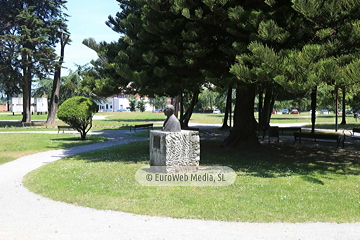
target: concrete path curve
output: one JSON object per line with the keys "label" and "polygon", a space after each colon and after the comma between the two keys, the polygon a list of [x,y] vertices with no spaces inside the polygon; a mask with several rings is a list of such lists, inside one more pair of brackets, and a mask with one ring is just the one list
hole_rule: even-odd
{"label": "concrete path curve", "polygon": [[347,223],[343,224],[329,223],[260,223],[226,222],[195,220],[145,216],[113,211],[106,211],[76,206],[61,202],[54,201],[35,194],[27,190],[22,184],[22,178],[29,172],[43,165],[74,154],[124,143],[141,139],[132,138],[125,135],[124,131],[111,132],[106,131],[110,141],[65,149],[49,151],[26,156],[0,166],[0,240],[14,240],[84,239],[108,239],[230,239],[318,239],[335,239],[360,240],[360,223]]}

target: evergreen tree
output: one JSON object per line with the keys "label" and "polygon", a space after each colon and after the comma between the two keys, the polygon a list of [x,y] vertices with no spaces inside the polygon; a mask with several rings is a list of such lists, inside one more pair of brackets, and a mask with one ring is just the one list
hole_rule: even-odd
{"label": "evergreen tree", "polygon": [[[298,81],[298,79],[296,84],[303,84],[304,87],[312,85],[312,132],[315,128],[315,118],[316,94],[317,86],[321,83],[333,86],[335,90],[336,101],[335,106],[337,114],[338,104],[338,88],[344,89],[356,83],[342,74],[344,68],[353,60],[358,59],[359,53],[357,47],[360,42],[359,28],[360,6],[360,1],[356,0],[326,1],[317,1],[312,0],[308,1],[294,1],[294,8],[308,20],[309,24],[309,28],[313,28],[313,36],[309,42],[307,42],[302,51],[296,54],[291,53],[287,55],[286,59],[291,59],[297,67],[304,59],[303,55],[308,55],[306,66],[305,65],[297,71],[299,77],[299,72],[303,72],[305,66],[308,78]],[[289,87],[289,80],[285,80],[280,77],[282,84]],[[315,54],[307,53],[310,48],[316,51]],[[343,123],[345,123],[345,111],[343,111]],[[286,72],[294,72],[288,68]],[[337,129],[337,117],[336,119],[336,131]]]}
{"label": "evergreen tree", "polygon": [[11,41],[17,46],[13,50],[16,56],[14,60],[18,69],[21,69],[22,79],[21,85],[23,96],[23,117],[22,122],[30,122],[30,112],[31,82],[33,77],[42,78],[53,71],[56,58],[54,51],[54,47],[58,40],[58,35],[59,29],[65,29],[65,24],[64,15],[61,11],[65,6],[66,1],[61,0],[41,1],[40,0],[32,1],[23,0],[21,1],[0,1],[0,9],[5,10],[4,14],[1,14],[1,43]]}
{"label": "evergreen tree", "polygon": [[70,39],[70,35],[66,32],[65,35],[62,28],[60,31],[59,37],[60,41],[60,57],[58,61],[55,66],[55,69],[54,76],[50,101],[49,111],[47,119],[46,124],[54,124],[55,122],[56,115],[60,101],[60,94],[61,74],[61,70],[64,59],[65,50],[65,46],[69,43]]}
{"label": "evergreen tree", "polygon": [[140,111],[140,112],[144,112],[146,109],[146,102],[144,98],[142,97],[137,101],[136,106]]}

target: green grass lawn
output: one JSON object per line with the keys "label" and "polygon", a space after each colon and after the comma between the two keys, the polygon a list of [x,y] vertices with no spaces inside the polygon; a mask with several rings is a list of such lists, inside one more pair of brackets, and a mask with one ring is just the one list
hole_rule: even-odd
{"label": "green grass lawn", "polygon": [[44,134],[36,133],[32,134],[26,133],[0,133],[0,165],[7,162],[11,161],[23,156],[43,151],[65,148],[87,144],[98,142],[107,140],[106,138],[99,136],[93,135],[88,137],[89,141],[81,141],[78,134]]}
{"label": "green grass lawn", "polygon": [[[271,123],[307,123],[311,124],[311,115],[307,113],[303,113],[299,114],[273,114],[271,117]],[[320,114],[316,115],[316,123],[331,123],[335,124],[335,114]],[[350,115],[351,114],[347,115],[346,119],[348,123],[355,123],[355,121],[352,114]],[[342,118],[339,114],[338,119],[338,123],[340,123]],[[257,114],[254,115],[257,117]]]}
{"label": "green grass lawn", "polygon": [[[5,112],[4,114],[0,114],[0,120],[6,120],[21,121],[22,119],[22,114],[17,113],[13,115],[12,112]],[[47,118],[47,114],[43,114],[41,115],[33,114],[35,115],[31,115],[31,119],[34,120],[46,120]]]}
{"label": "green grass lawn", "polygon": [[[156,125],[162,126],[163,122],[167,117],[162,113],[142,112],[144,113],[138,112],[116,112],[114,113],[98,113],[98,115],[102,115],[107,116],[105,120],[94,120],[94,126],[98,127],[105,126],[127,126],[139,124],[146,122],[154,123]],[[210,114],[194,113],[191,118],[190,122],[194,123],[213,124],[222,124],[222,120],[225,114]]]}
{"label": "green grass lawn", "polygon": [[[97,113],[96,116],[105,116],[107,119],[99,120],[93,120],[93,130],[118,129],[129,129],[129,126],[146,123],[154,123],[154,126],[161,127],[166,117],[163,113],[142,112],[107,112],[105,113]],[[22,130],[27,129],[42,129],[55,128],[59,125],[64,125],[63,121],[57,120],[54,125],[44,125],[47,115],[33,115],[32,117],[33,121],[32,126],[23,127],[20,121],[22,116],[18,114],[14,116],[10,113],[8,114],[0,114],[0,131],[6,131],[10,128]],[[304,123],[306,127],[311,127],[311,119],[310,114],[306,113],[300,114],[273,114],[271,120],[271,124],[284,123]],[[194,113],[189,123],[212,124],[222,124],[224,114],[214,114],[210,113],[206,114],[198,113]],[[335,114],[324,115],[318,114],[316,121],[316,128],[320,129],[325,127],[331,129],[335,129]],[[339,125],[339,130],[349,129],[360,126],[360,121],[358,124],[351,115],[347,115],[347,125]],[[341,123],[341,117],[338,117],[338,122]],[[255,117],[257,118],[257,113],[255,113]],[[19,122],[11,121],[15,120]]]}
{"label": "green grass lawn", "polygon": [[360,222],[360,174],[359,151],[345,151],[301,146],[263,145],[261,151],[220,149],[220,141],[201,141],[201,165],[220,165],[232,167],[238,175],[234,184],[224,187],[145,187],[137,183],[134,176],[138,169],[149,164],[148,140],[99,150],[83,153],[46,165],[28,174],[23,182],[31,191],[56,200],[78,205],[101,209],[108,209],[142,214],[180,218],[207,219],[227,221],[262,222]]}

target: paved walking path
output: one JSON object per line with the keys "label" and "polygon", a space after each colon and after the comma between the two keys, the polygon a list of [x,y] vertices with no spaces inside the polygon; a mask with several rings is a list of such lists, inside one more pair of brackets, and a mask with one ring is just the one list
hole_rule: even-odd
{"label": "paved walking path", "polygon": [[126,131],[104,131],[104,135],[108,137],[109,141],[101,143],[39,153],[26,156],[0,166],[0,240],[7,240],[14,239],[18,240],[81,239],[183,239],[292,239],[335,239],[360,240],[360,223],[347,223],[343,224],[331,223],[260,223],[226,222],[195,220],[145,216],[113,211],[105,211],[88,208],[51,200],[35,194],[27,190],[22,184],[22,178],[29,172],[43,165],[73,154],[111,146],[142,139],[126,136]]}

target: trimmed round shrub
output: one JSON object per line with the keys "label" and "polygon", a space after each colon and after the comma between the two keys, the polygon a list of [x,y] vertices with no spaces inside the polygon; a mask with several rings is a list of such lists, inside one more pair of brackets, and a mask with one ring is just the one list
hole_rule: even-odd
{"label": "trimmed round shrub", "polygon": [[78,97],[73,97],[65,101],[60,105],[57,113],[57,117],[71,127],[77,130],[81,135],[81,139],[85,141],[87,132],[91,129],[92,125],[92,118],[94,114],[98,111],[98,106],[94,101],[90,99],[85,97],[77,96]]}

